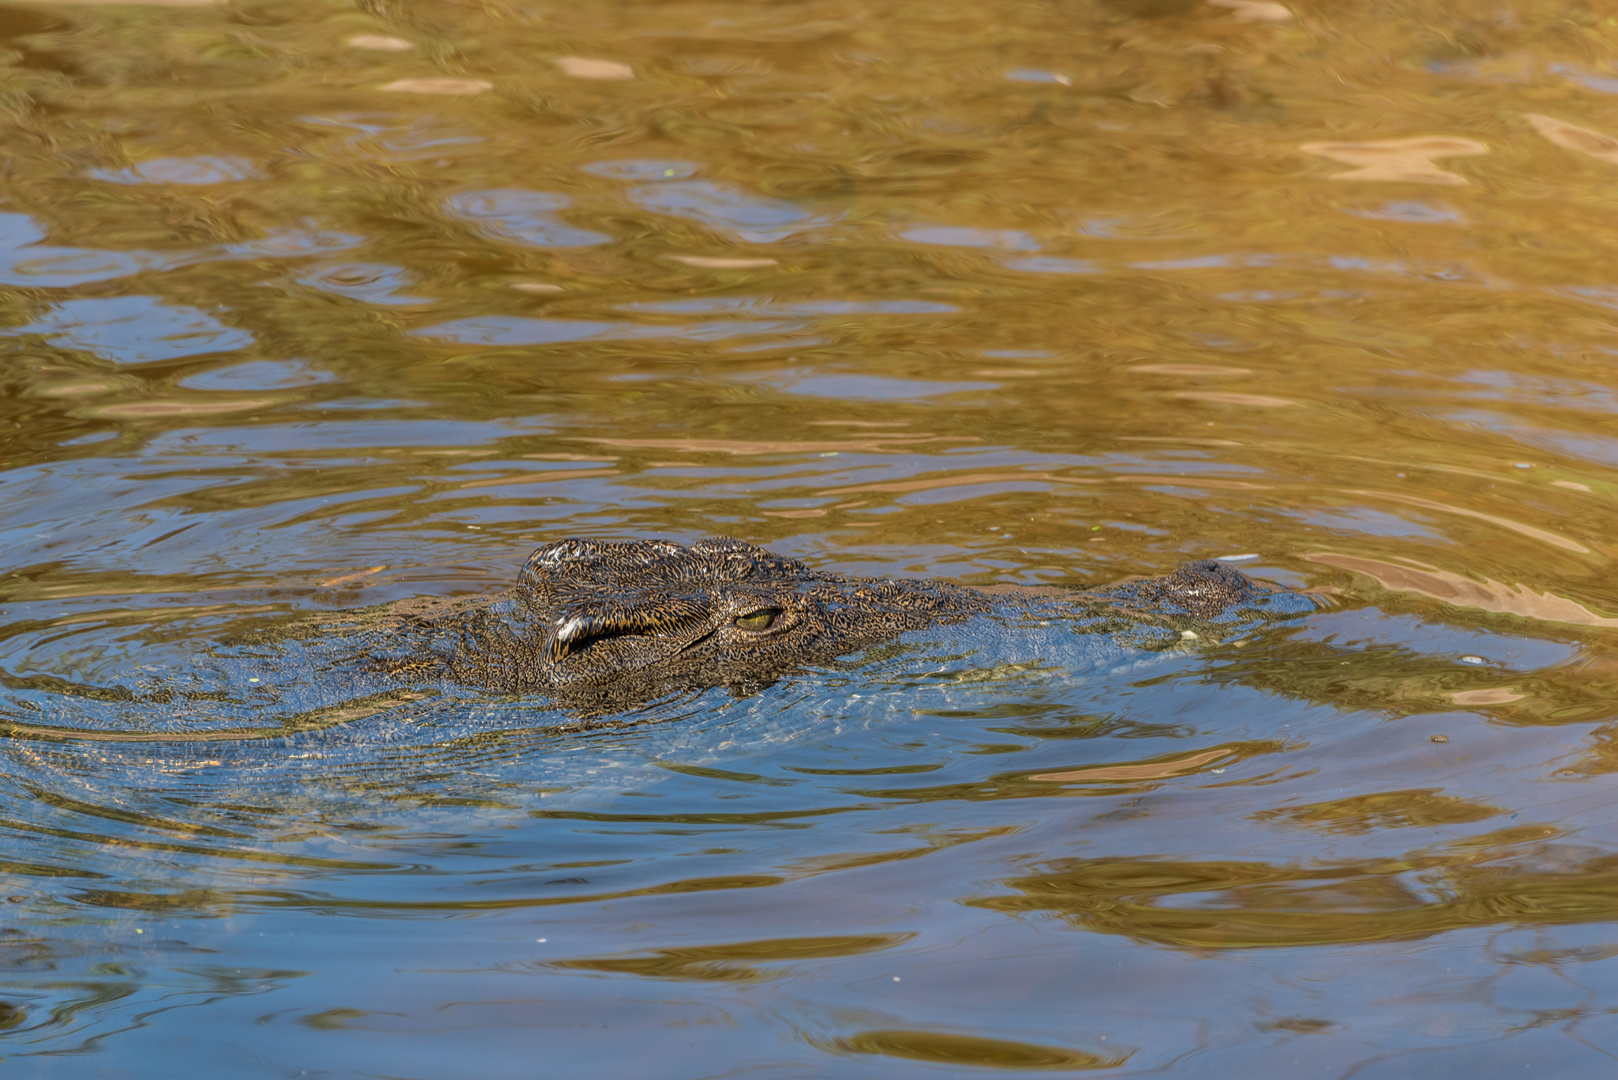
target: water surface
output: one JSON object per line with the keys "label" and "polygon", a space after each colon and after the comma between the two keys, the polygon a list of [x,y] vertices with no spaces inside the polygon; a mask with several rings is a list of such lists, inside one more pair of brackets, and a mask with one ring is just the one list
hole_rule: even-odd
{"label": "water surface", "polygon": [[[1618,488],[1618,23],[1598,4],[1049,0],[1021,5],[679,2],[73,2],[0,5],[0,723],[0,1055],[17,1076],[143,1078],[183,1071],[245,1077],[991,1078],[1033,1071],[1309,1080],[1609,1074],[1618,1051],[1618,593],[1612,495]],[[218,663],[216,642],[349,607],[504,588],[535,544],[565,536],[694,538],[729,533],[839,572],[1089,586],[1210,556],[1331,599],[1319,612],[1133,665],[889,650],[738,698],[717,691],[594,729],[539,699],[393,698],[284,736],[185,742],[40,738],[41,726],[144,734],[203,728],[275,689]]]}

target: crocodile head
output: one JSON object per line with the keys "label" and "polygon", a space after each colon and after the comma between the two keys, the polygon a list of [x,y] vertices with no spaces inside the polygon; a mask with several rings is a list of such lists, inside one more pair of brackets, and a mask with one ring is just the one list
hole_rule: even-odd
{"label": "crocodile head", "polygon": [[906,631],[981,612],[989,605],[978,593],[942,582],[851,578],[817,571],[803,563],[728,537],[711,537],[687,546],[664,540],[616,542],[569,538],[537,548],[521,570],[515,595],[485,617],[457,653],[457,676],[507,690],[597,686],[629,678],[739,686],[763,681],[803,664],[820,663]]}

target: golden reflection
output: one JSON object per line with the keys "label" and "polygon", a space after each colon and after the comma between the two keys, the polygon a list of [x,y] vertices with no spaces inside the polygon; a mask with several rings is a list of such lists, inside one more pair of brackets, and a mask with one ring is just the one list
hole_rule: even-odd
{"label": "golden reflection", "polygon": [[1298,404],[1292,400],[1273,396],[1228,392],[1206,391],[1183,391],[1172,394],[1175,398],[1210,402],[1212,403],[1242,405],[1258,407],[1285,407]]}
{"label": "golden reflection", "polygon": [[709,981],[757,980],[786,974],[758,965],[866,955],[893,948],[912,940],[915,934],[899,933],[770,939],[719,945],[677,947],[654,950],[649,956],[588,958],[549,962],[547,966],[559,969],[575,969],[666,978]]}
{"label": "golden reflection", "polygon": [[1350,489],[1348,494],[1384,499],[1435,511],[1463,516],[1495,524],[1520,534],[1565,550],[1580,554],[1592,554],[1591,550],[1578,542],[1551,532],[1513,520],[1415,496],[1383,491]]}
{"label": "golden reflection", "polygon": [[1267,0],[1206,0],[1209,6],[1225,8],[1229,10],[1233,19],[1239,22],[1282,22],[1289,21],[1294,17],[1292,12],[1284,5]]}
{"label": "golden reflection", "polygon": [[1245,444],[1236,441],[1225,439],[1214,439],[1180,436],[1133,436],[1128,435],[1119,437],[1121,442],[1161,443],[1182,444],[1196,446],[1221,447],[1239,447]]}
{"label": "golden reflection", "polygon": [[273,399],[228,399],[200,401],[149,400],[97,407],[88,411],[90,415],[108,418],[127,419],[155,419],[176,416],[199,416],[242,411],[263,408],[275,404]]}
{"label": "golden reflection", "polygon": [[935,1031],[890,1029],[867,1031],[834,1040],[827,1048],[862,1054],[872,1054],[946,1065],[1026,1071],[1063,1071],[1117,1068],[1125,1064],[1134,1052],[1103,1054],[1039,1044]]}
{"label": "golden reflection", "polygon": [[352,48],[370,51],[399,52],[412,50],[414,46],[412,42],[398,37],[374,34],[351,35],[344,40],[344,44]]}
{"label": "golden reflection", "polygon": [[1292,865],[1232,860],[1189,861],[1146,859],[1057,860],[1045,869],[1002,882],[1021,894],[972,900],[973,905],[1004,912],[1055,913],[1080,929],[1188,949],[1291,947],[1424,939],[1456,929],[1610,922],[1618,918],[1618,870],[1610,856],[1595,855],[1543,870],[1510,862],[1515,845],[1541,843],[1556,830],[1543,826],[1527,826],[1495,832],[1436,852],[1309,865]]}
{"label": "golden reflection", "polygon": [[1453,692],[1450,696],[1458,705],[1475,706],[1502,704],[1522,700],[1527,696],[1509,688],[1502,687]]}
{"label": "golden reflection", "polygon": [[609,60],[572,56],[564,56],[556,59],[556,63],[563,73],[571,77],[590,80],[628,80],[634,78],[634,71],[629,65]]}
{"label": "golden reflection", "polygon": [[1130,366],[1128,370],[1133,372],[1157,374],[1180,375],[1198,377],[1207,376],[1212,377],[1252,375],[1252,369],[1240,367],[1182,363],[1155,363]]}
{"label": "golden reflection", "polygon": [[533,453],[520,455],[523,459],[530,460],[553,461],[565,461],[608,464],[616,463],[619,459],[615,457],[607,457],[575,454],[563,452],[551,452],[547,453]]}
{"label": "golden reflection", "polygon": [[1478,581],[1410,559],[1401,560],[1405,565],[1359,556],[1325,552],[1305,554],[1305,560],[1334,566],[1371,577],[1385,588],[1398,592],[1412,592],[1453,605],[1565,624],[1595,627],[1618,627],[1618,618],[1599,615],[1575,601],[1545,592],[1536,592],[1523,585],[1510,585],[1487,578]]}
{"label": "golden reflection", "polygon": [[670,255],[671,260],[694,268],[722,270],[733,269],[753,269],[778,265],[778,259],[768,258],[718,257]]}
{"label": "golden reflection", "polygon": [[1058,772],[1029,775],[1029,780],[1053,782],[1144,781],[1170,778],[1197,771],[1202,766],[1221,759],[1233,758],[1243,751],[1235,746],[1223,746],[1200,752],[1133,764],[1110,764],[1093,766]]}
{"label": "golden reflection", "polygon": [[821,495],[875,492],[902,493],[958,487],[1015,482],[1051,482],[1063,484],[1084,485],[1097,484],[1098,480],[1064,477],[1043,473],[1021,472],[999,472],[995,473],[978,473],[922,479],[835,487],[818,489],[815,494]]}
{"label": "golden reflection", "polygon": [[1231,490],[1270,490],[1270,486],[1247,482],[1204,477],[1199,475],[1166,474],[1162,475],[1119,475],[1108,477],[1113,481],[1125,483],[1153,484]]}
{"label": "golden reflection", "polygon": [[1538,133],[1554,144],[1618,165],[1618,139],[1594,130],[1578,126],[1541,114],[1525,114],[1526,118]]}
{"label": "golden reflection", "polygon": [[631,449],[652,449],[702,453],[720,453],[742,456],[847,452],[890,452],[893,444],[911,444],[942,441],[980,441],[968,436],[949,437],[936,435],[896,433],[865,440],[827,441],[751,441],[716,439],[628,439],[601,437],[587,438],[581,440],[607,446]]}
{"label": "golden reflection", "polygon": [[1346,797],[1317,803],[1264,811],[1254,815],[1256,820],[1312,827],[1330,833],[1359,835],[1390,828],[1420,828],[1477,822],[1503,813],[1503,809],[1444,794],[1439,789],[1412,789]]}
{"label": "golden reflection", "polygon": [[453,486],[457,490],[463,490],[534,483],[539,483],[607,477],[620,475],[617,469],[579,469],[577,470],[546,470],[521,473],[507,476],[463,482]]}
{"label": "golden reflection", "polygon": [[387,564],[370,567],[364,570],[336,577],[319,582],[320,587],[325,588],[351,584],[387,569]]}
{"label": "golden reflection", "polygon": [[315,1030],[324,1031],[345,1031],[354,1029],[353,1021],[366,1018],[372,1015],[369,1011],[350,1008],[334,1008],[299,1017],[300,1023]]}
{"label": "golden reflection", "polygon": [[474,95],[493,89],[492,81],[480,79],[444,77],[426,77],[395,80],[380,87],[383,91],[414,94],[459,96]]}
{"label": "golden reflection", "polygon": [[77,382],[38,386],[34,392],[44,397],[73,397],[103,393],[115,389],[117,384],[105,381],[81,381]]}
{"label": "golden reflection", "polygon": [[1470,139],[1438,136],[1359,142],[1314,142],[1302,144],[1299,148],[1307,153],[1328,158],[1354,167],[1348,171],[1331,174],[1331,179],[1346,180],[1414,182],[1465,186],[1469,180],[1439,167],[1433,159],[1487,154],[1490,150],[1486,145]]}

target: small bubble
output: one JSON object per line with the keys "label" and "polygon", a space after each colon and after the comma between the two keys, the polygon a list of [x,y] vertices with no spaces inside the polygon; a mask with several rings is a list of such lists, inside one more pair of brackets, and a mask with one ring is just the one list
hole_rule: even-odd
{"label": "small bubble", "polygon": [[1481,665],[1486,662],[1484,658],[1473,655],[1465,655],[1458,658],[1459,662],[1471,665]]}
{"label": "small bubble", "polygon": [[1448,737],[1444,735],[1434,735],[1430,737],[1430,741],[1437,743],[1444,743],[1448,741]]}
{"label": "small bubble", "polygon": [[536,939],[536,943],[545,943],[549,940],[543,937]]}
{"label": "small bubble", "polygon": [[892,977],[892,981],[897,982],[901,981],[900,977],[896,976]]}
{"label": "small bubble", "polygon": [[1534,467],[1531,463],[1521,462],[1517,462],[1512,465],[1519,469],[1530,469]]}

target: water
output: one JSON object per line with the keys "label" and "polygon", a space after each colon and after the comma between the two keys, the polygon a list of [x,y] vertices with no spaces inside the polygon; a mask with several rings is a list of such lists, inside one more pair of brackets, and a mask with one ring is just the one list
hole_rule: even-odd
{"label": "water", "polygon": [[[1305,1080],[1608,1075],[1618,1050],[1618,771],[1614,413],[1618,24],[1599,4],[1053,0],[1025,5],[682,2],[44,3],[0,6],[0,721],[0,1054],[16,1076],[142,1078],[195,1072],[244,1077],[986,1078],[1035,1071]],[[973,657],[918,639],[739,698],[714,690],[590,731],[545,703],[452,692],[317,715],[299,735],[187,741],[58,740],[33,728],[157,732],[252,724],[261,692],[220,660],[218,641],[363,604],[501,589],[534,545],[564,536],[692,538],[729,533],[839,572],[1086,586],[1222,555],[1259,578],[1318,590],[1332,606],[1233,639],[1086,670],[1071,657]]]}

